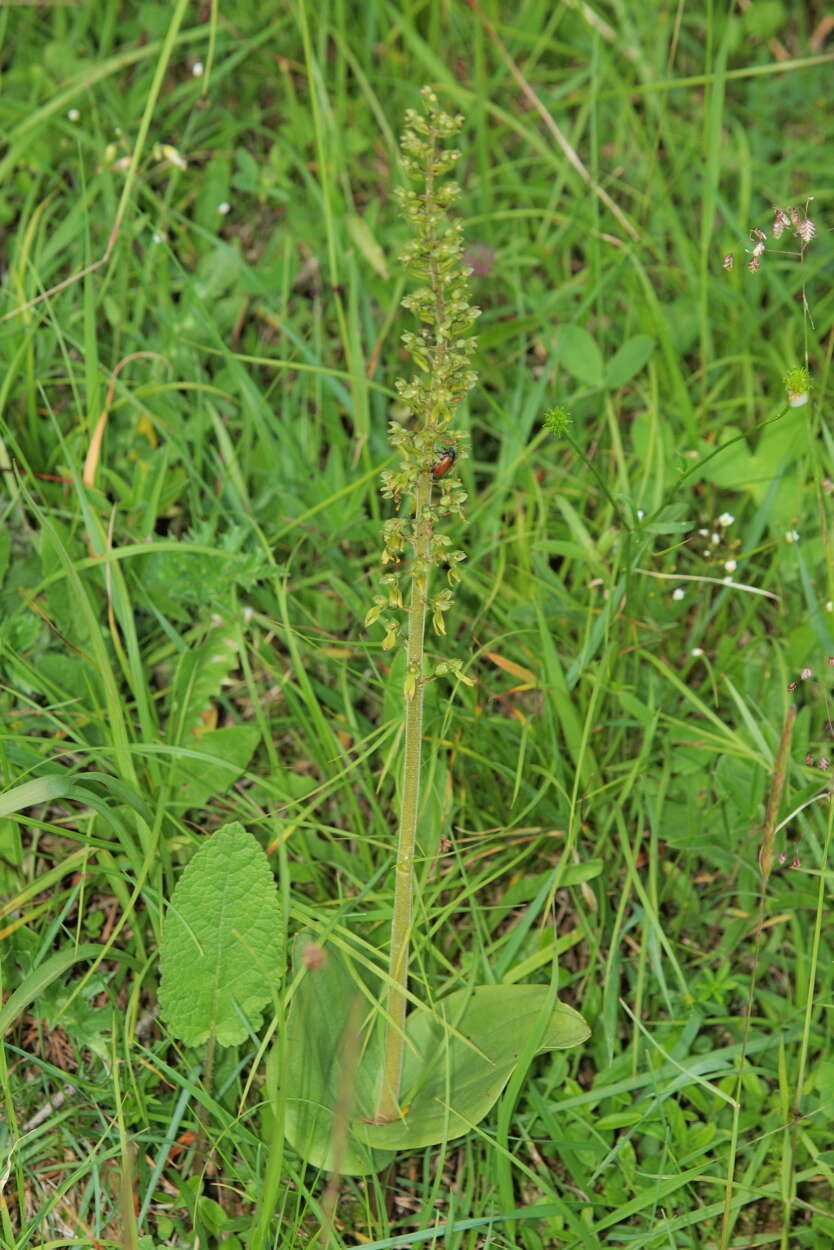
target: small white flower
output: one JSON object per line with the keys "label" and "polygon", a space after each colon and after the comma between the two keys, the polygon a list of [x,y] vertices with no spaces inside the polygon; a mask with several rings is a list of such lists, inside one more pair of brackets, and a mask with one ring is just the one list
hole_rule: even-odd
{"label": "small white flower", "polygon": [[152,237],[154,243],[158,244],[164,241],[166,236],[165,236],[164,232],[154,231]]}
{"label": "small white flower", "polygon": [[193,64],[191,73],[195,77],[200,77],[204,72],[204,67],[203,62],[198,60]]}
{"label": "small white flower", "polygon": [[826,601],[825,610],[830,613],[830,612],[834,611],[834,602],[830,601]]}
{"label": "small white flower", "polygon": [[707,528],[702,528],[698,530],[699,536],[703,537],[707,537],[709,532]]}
{"label": "small white flower", "polygon": [[642,521],[645,517],[645,513],[643,509],[638,508],[636,514],[638,520]]}
{"label": "small white flower", "polygon": [[691,657],[696,658],[702,657],[704,653],[701,647],[693,647],[690,653]]}
{"label": "small white flower", "polygon": [[809,399],[809,393],[806,389],[805,391],[792,393],[789,396],[789,406],[792,408],[797,408],[806,404]]}
{"label": "small white flower", "polygon": [[221,215],[227,215],[231,210],[231,206],[229,202],[224,201],[218,205],[217,212]]}
{"label": "small white flower", "polygon": [[786,532],[785,537],[785,541],[789,543],[794,543],[799,541],[800,537],[799,533],[795,530],[791,530]]}
{"label": "small white flower", "polygon": [[711,536],[711,544],[715,545],[721,542],[721,537],[719,533],[713,532]]}
{"label": "small white flower", "polygon": [[178,169],[183,170],[187,169],[187,161],[177,149],[177,148],[169,144],[164,144],[159,146],[159,151],[162,158],[171,165]]}
{"label": "small white flower", "polygon": [[733,515],[727,512],[723,512],[718,519],[718,524],[725,528],[733,524],[735,519]]}
{"label": "small white flower", "polygon": [[79,120],[80,116],[80,112],[77,108],[73,107],[68,110],[67,117],[70,121],[75,122]]}
{"label": "small white flower", "polygon": [[725,561],[724,566],[725,570],[729,573],[733,573],[737,567],[737,562],[733,559]]}
{"label": "small white flower", "polygon": [[683,588],[678,587],[673,591],[672,596],[673,600],[678,601],[683,600],[685,596],[685,592]]}

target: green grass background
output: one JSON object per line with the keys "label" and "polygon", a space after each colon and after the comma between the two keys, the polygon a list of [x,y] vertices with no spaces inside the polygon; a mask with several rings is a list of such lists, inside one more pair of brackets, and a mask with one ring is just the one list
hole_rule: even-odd
{"label": "green grass background", "polygon": [[[830,769],[816,765],[832,748],[826,657],[834,655],[830,546],[832,254],[834,43],[821,4],[494,3],[180,3],[0,5],[2,302],[0,328],[0,770],[0,853],[4,1052],[0,1241],[5,1247],[250,1246],[258,1220],[270,1246],[309,1246],[336,1207],[320,1245],[484,1247],[830,1247],[834,1228]],[[202,837],[237,818],[269,849],[295,929],[319,922],[384,945],[396,804],[400,663],[361,625],[376,586],[394,378],[403,374],[400,249],[407,237],[394,203],[401,118],[426,81],[463,117],[460,214],[475,271],[480,381],[460,419],[472,442],[461,470],[471,501],[454,539],[468,554],[447,637],[429,648],[462,659],[475,687],[431,683],[425,724],[426,784],[415,978],[430,993],[475,982],[547,980],[558,957],[560,991],[594,1026],[582,1050],[534,1060],[475,1133],[333,1191],[290,1152],[278,1161],[265,1118],[264,1051],[258,1042],[218,1054],[212,1096],[203,1091],[201,1054],[181,1051],[154,1017],[163,904]],[[801,260],[787,234],[754,276],[744,268],[749,229],[806,200],[819,233]],[[771,879],[763,897],[757,858],[777,746],[790,704],[798,705]],[[645,366],[622,386],[601,376],[621,347],[638,334],[653,340]],[[810,405],[787,411],[782,375],[808,356],[815,384]],[[569,440],[548,436],[541,421],[553,404],[573,413]],[[201,1104],[211,1151],[206,1169],[190,1144]],[[565,156],[554,128],[584,164],[584,175]],[[104,437],[83,481],[98,422]]]}

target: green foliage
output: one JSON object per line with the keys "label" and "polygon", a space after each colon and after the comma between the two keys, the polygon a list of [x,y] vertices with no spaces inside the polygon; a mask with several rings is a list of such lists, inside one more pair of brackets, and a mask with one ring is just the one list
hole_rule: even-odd
{"label": "green foliage", "polygon": [[803,454],[806,446],[804,436],[808,423],[807,410],[798,409],[769,422],[757,440],[754,451],[750,449],[742,432],[730,425],[721,432],[718,452],[703,441],[701,445],[704,461],[699,476],[719,486],[731,486],[748,492],[757,503],[767,502],[768,521],[771,525],[783,527],[801,515],[803,483],[801,477],[789,470]]}
{"label": "green foliage", "polygon": [[606,368],[602,353],[594,337],[582,326],[567,324],[559,328],[556,343],[556,357],[567,371],[579,381],[595,389],[603,388],[611,390],[619,389],[634,378],[646,365],[656,346],[655,339],[648,335],[641,334],[631,337],[619,347]]}
{"label": "green foliage", "polygon": [[[482,1241],[529,1250],[773,1245],[827,1247],[833,1241],[830,1073],[834,973],[830,913],[830,667],[834,644],[831,502],[831,41],[820,6],[521,5],[503,22],[485,4],[220,6],[0,4],[3,268],[0,356],[0,922],[4,1045],[0,1052],[0,1243],[19,1249],[131,1239],[131,1210],[143,1246],[351,1246],[427,1238],[470,1249]],[[292,983],[277,992],[276,1031],[222,1050],[210,1082],[198,1052],[179,1057],[155,1010],[163,907],[200,837],[232,820],[257,831],[286,893],[280,921],[346,953],[354,986],[385,964],[406,655],[359,626],[379,585],[380,525],[412,519],[411,498],[380,500],[380,472],[402,472],[386,428],[414,424],[394,385],[411,368],[399,336],[427,328],[398,305],[410,283],[397,264],[409,232],[390,191],[399,180],[396,123],[429,80],[443,112],[463,115],[454,170],[469,304],[478,305],[478,385],[454,406],[455,470],[431,482],[435,507],[452,483],[467,495],[464,519],[446,516],[434,594],[460,573],[442,647],[428,639],[410,1003],[441,1004],[461,987],[552,981],[593,1027],[584,1046],[523,1061],[478,1129],[441,1145],[401,1151],[363,1180],[318,1176],[283,1139],[284,1088],[263,1075],[282,1070]],[[791,703],[798,711],[765,896],[757,860],[780,729]],[[434,677],[450,656],[463,657],[471,686]],[[106,416],[93,486],[84,480],[94,429]],[[570,411],[571,428],[551,438],[543,414]],[[206,753],[226,735],[233,760]],[[409,548],[382,575],[411,568]],[[562,356],[563,329],[581,333]]]}
{"label": "green foliage", "polygon": [[560,326],[557,343],[558,358],[565,368],[578,380],[592,387],[602,387],[604,379],[603,358],[597,343],[587,330],[575,325]]}
{"label": "green foliage", "polygon": [[196,612],[205,620],[213,613],[229,612],[232,588],[236,587],[243,591],[250,590],[264,573],[264,560],[258,552],[246,551],[247,531],[241,526],[226,530],[217,542],[214,526],[207,522],[176,543],[169,544],[143,558],[140,563],[140,573],[143,590],[160,609],[177,621],[189,620]]}
{"label": "green foliage", "polygon": [[234,630],[222,622],[208,630],[205,639],[197,646],[190,647],[180,655],[171,686],[169,719],[172,737],[177,741],[182,741],[194,730],[203,728],[203,717],[219,694],[224,680],[238,663],[238,641]]}
{"label": "green foliage", "polygon": [[649,360],[656,346],[655,340],[650,335],[640,334],[629,338],[616,352],[606,369],[603,385],[610,390],[615,390],[625,385],[640,373]]}
{"label": "green foliage", "polygon": [[381,978],[362,972],[334,944],[318,945],[311,935],[302,935],[296,943],[296,967],[304,976],[294,994],[287,1024],[285,1073],[279,1079],[286,1091],[286,1132],[292,1147],[312,1165],[346,1174],[363,1174],[383,1168],[395,1153],[448,1142],[469,1132],[491,1111],[522,1055],[576,1046],[588,1038],[589,1030],[580,1014],[556,1000],[546,986],[497,985],[458,990],[435,1004],[418,1006],[407,1016],[406,1057],[402,1081],[402,1119],[383,1125],[373,1124],[380,1076],[383,988]]}
{"label": "green foliage", "polygon": [[420,1006],[408,1016],[406,1060],[402,1081],[406,1109],[404,1122],[382,1126],[366,1125],[357,1130],[375,1148],[413,1149],[448,1141],[467,1133],[489,1113],[525,1052],[531,1057],[540,1052],[576,1047],[589,1038],[590,1030],[578,1012],[556,1000],[547,987],[534,985],[495,985],[457,991],[432,1006]]}
{"label": "green foliage", "polygon": [[259,739],[259,731],[256,726],[234,725],[214,730],[209,730],[194,739],[183,752],[178,755],[172,767],[169,782],[172,791],[171,802],[174,807],[201,808],[217,796],[226,793],[243,773],[251,759]]}
{"label": "green foliage", "polygon": [[79,947],[66,947],[33,968],[0,1009],[0,1032],[4,1032],[28,1004],[40,1000],[49,990],[58,979],[67,975],[74,965],[91,958],[99,953],[96,945],[86,944]]}
{"label": "green foliage", "polygon": [[271,1080],[278,1083],[285,1095],[284,1128],[288,1141],[301,1158],[312,1166],[355,1176],[377,1171],[393,1158],[393,1153],[372,1149],[351,1129],[357,1116],[373,1115],[381,1066],[381,1030],[361,1028],[365,1019],[375,1019],[380,985],[378,978],[365,977],[330,943],[325,948],[314,942],[311,934],[300,934],[295,943],[295,968],[305,974],[294,992],[286,1023],[284,1071],[271,1064]]}
{"label": "green foliage", "polygon": [[280,914],[275,884],[267,861],[256,840],[235,821],[218,830],[192,858],[179,880],[167,909],[161,952],[160,1002],[168,1028],[188,1046],[198,1046],[213,1037],[222,1045],[239,1045],[260,1026],[264,1007],[275,998],[282,957]]}
{"label": "green foliage", "polygon": [[172,804],[181,808],[202,808],[217,795],[226,793],[247,767],[257,747],[260,735],[257,727],[252,725],[231,725],[220,728],[206,728],[225,681],[239,662],[238,630],[222,621],[208,629],[202,642],[181,653],[173,676],[169,700],[168,733],[178,751],[173,761],[169,777]]}
{"label": "green foliage", "polygon": [[761,40],[773,38],[780,30],[786,19],[786,12],[785,7],[780,0],[763,0],[745,12],[742,21],[746,33],[752,37]]}

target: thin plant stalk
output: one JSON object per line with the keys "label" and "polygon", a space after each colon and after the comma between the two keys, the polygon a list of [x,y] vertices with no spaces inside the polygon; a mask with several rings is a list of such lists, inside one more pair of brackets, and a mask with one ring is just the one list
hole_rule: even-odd
{"label": "thin plant stalk", "polygon": [[[381,1085],[376,1117],[379,1122],[391,1121],[399,1114],[398,1099],[404,1059],[407,993],[414,886],[414,862],[420,794],[424,684],[418,681],[413,697],[405,703],[403,778],[395,873],[389,961],[389,983]],[[416,578],[412,584],[406,651],[408,671],[422,670],[427,606],[426,587]],[[431,480],[429,476],[418,488],[415,512],[415,526],[418,536],[417,558],[426,558],[431,534],[428,510],[431,493]],[[423,544],[419,544],[420,533],[425,531]]]}
{"label": "thin plant stalk", "polygon": [[[466,494],[454,472],[447,478],[462,447],[463,435],[449,429],[454,411],[476,379],[468,364],[476,343],[469,333],[479,311],[470,305],[460,226],[447,213],[458,187],[441,179],[455,164],[460,154],[442,143],[458,132],[463,120],[443,113],[432,90],[422,91],[423,115],[409,109],[402,141],[403,168],[409,180],[420,187],[399,192],[401,209],[414,234],[403,254],[404,264],[423,284],[402,302],[420,321],[419,332],[407,331],[401,339],[418,368],[412,380],[397,380],[396,388],[408,420],[389,423],[390,440],[400,453],[401,469],[383,474],[383,493],[399,508],[403,499],[411,500],[411,516],[396,516],[385,523],[383,565],[399,565],[405,553],[412,557],[406,576],[411,580],[405,642],[406,657],[403,776],[396,859],[382,1071],[375,1115],[377,1123],[389,1123],[400,1115],[399,1097],[403,1070],[418,817],[420,798],[424,686],[431,678],[449,673],[471,685],[458,660],[443,660],[427,673],[424,640],[429,614],[436,634],[442,634],[464,552],[451,550],[451,540],[437,529],[438,520],[449,515],[461,516]],[[391,570],[381,578],[384,593],[376,595],[365,625],[381,620],[386,630],[383,649],[391,649],[402,636],[401,621],[382,614],[405,609],[399,571]],[[430,594],[432,568],[445,568],[448,587]]]}

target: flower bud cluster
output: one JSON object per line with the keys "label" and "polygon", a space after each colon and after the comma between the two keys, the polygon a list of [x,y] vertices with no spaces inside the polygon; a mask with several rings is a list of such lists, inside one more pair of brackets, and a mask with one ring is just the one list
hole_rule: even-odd
{"label": "flower bud cluster", "polygon": [[[425,87],[421,93],[423,112],[408,110],[401,142],[402,166],[410,185],[396,193],[402,214],[413,233],[401,256],[402,263],[419,285],[401,303],[418,320],[418,329],[404,332],[401,341],[416,368],[411,378],[396,380],[395,389],[406,414],[404,422],[392,421],[389,426],[390,442],[399,454],[399,466],[382,474],[382,494],[406,513],[385,522],[382,561],[387,568],[365,622],[367,626],[379,620],[385,630],[383,648],[392,648],[402,636],[401,621],[390,613],[406,611],[400,577],[405,575],[430,618],[436,633],[445,634],[445,616],[452,604],[452,590],[460,579],[458,567],[466,555],[452,548],[451,538],[436,532],[437,522],[446,515],[461,516],[467,495],[455,470],[456,461],[465,454],[465,435],[451,429],[456,409],[477,380],[470,363],[477,343],[471,332],[480,311],[469,303],[468,268],[464,263],[462,226],[448,216],[459,190],[455,183],[442,180],[460,160],[460,152],[442,145],[457,134],[464,119],[441,112],[435,92]],[[433,568],[444,569],[448,586],[430,595],[430,575]],[[412,697],[421,676],[410,659],[406,696]],[[458,664],[448,660],[442,668],[464,679]]]}

